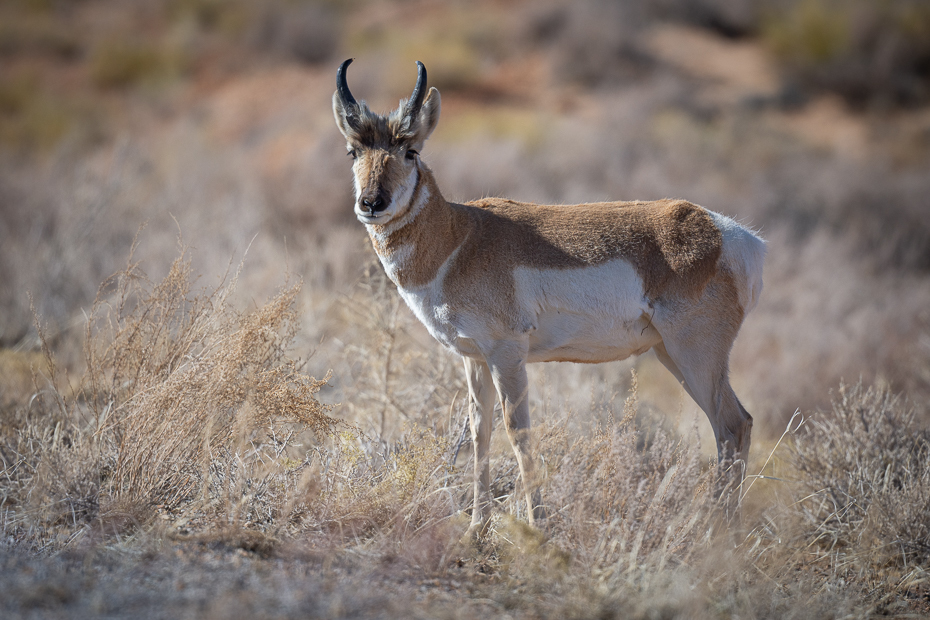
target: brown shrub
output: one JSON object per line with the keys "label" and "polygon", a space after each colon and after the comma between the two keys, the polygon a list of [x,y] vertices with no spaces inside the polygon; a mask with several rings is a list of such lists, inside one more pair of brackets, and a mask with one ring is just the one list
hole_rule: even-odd
{"label": "brown shrub", "polygon": [[796,437],[790,458],[799,476],[799,511],[811,542],[834,565],[871,569],[888,567],[926,566],[930,560],[930,433],[919,421],[915,407],[881,387],[865,387],[861,383],[854,386],[842,386],[833,399],[832,411],[809,420],[806,431]]}
{"label": "brown shrub", "polygon": [[322,440],[340,425],[315,396],[326,383],[301,373],[301,363],[285,354],[299,326],[293,306],[300,285],[288,287],[252,313],[239,313],[228,303],[239,275],[210,291],[192,293],[190,260],[182,254],[161,282],[151,284],[132,259],[128,267],[104,283],[86,324],[86,373],[78,383],[63,379],[47,346],[47,384],[30,401],[18,424],[5,430],[2,447],[8,480],[7,505],[17,506],[14,518],[7,522],[18,538],[48,545],[56,527],[68,522],[72,536],[118,521],[131,529],[152,520],[154,506],[171,516],[192,512],[217,518],[224,524],[269,525],[283,508],[309,460],[293,450],[299,429],[310,429]]}

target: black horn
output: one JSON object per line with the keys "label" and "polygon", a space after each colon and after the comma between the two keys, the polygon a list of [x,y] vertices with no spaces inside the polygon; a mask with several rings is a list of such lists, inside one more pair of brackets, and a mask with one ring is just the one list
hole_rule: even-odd
{"label": "black horn", "polygon": [[418,68],[418,76],[416,85],[412,94],[407,103],[406,110],[406,116],[412,121],[414,121],[421,108],[426,92],[427,73],[425,67],[422,62],[416,61]]}
{"label": "black horn", "polygon": [[345,106],[352,106],[357,107],[357,102],[351,93],[347,85],[346,74],[347,67],[354,61],[351,57],[343,62],[337,71],[337,90],[342,101]]}

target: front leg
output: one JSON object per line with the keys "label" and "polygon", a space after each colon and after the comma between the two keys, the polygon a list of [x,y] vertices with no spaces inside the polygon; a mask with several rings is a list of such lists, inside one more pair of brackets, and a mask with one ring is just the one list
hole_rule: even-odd
{"label": "front leg", "polygon": [[471,536],[481,533],[487,525],[491,507],[490,486],[489,447],[492,430],[495,399],[495,392],[490,370],[485,362],[466,357],[463,357],[470,397],[469,413],[474,454],[474,504],[471,523],[467,534]]}
{"label": "front leg", "polygon": [[527,503],[528,523],[535,526],[538,521],[546,517],[540,503],[539,482],[536,475],[533,457],[528,400],[528,382],[525,364],[527,356],[528,342],[520,341],[497,342],[486,359],[502,405],[504,424],[518,463]]}

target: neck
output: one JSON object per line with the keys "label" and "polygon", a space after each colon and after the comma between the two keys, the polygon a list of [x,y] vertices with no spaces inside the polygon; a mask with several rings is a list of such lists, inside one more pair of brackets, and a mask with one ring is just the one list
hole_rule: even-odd
{"label": "neck", "polygon": [[383,225],[371,224],[366,225],[372,244],[390,279],[400,288],[415,288],[427,284],[434,279],[441,266],[461,243],[465,235],[461,220],[443,197],[430,170],[422,163],[418,169],[418,179],[407,204],[399,208],[399,215]]}

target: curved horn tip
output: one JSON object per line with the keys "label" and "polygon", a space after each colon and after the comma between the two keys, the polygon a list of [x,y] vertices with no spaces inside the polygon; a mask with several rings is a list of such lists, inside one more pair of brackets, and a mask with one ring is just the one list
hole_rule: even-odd
{"label": "curved horn tip", "polygon": [[348,87],[346,79],[346,71],[348,66],[353,62],[354,58],[349,58],[341,64],[337,71],[337,89],[341,98],[346,104],[357,105],[356,101]]}
{"label": "curved horn tip", "polygon": [[354,60],[354,58],[349,58],[342,63],[337,70],[337,79],[342,79],[346,72],[347,68]]}
{"label": "curved horn tip", "polygon": [[418,74],[417,81],[412,94],[408,100],[406,113],[409,117],[413,117],[418,114],[426,93],[426,88],[427,74],[425,66],[422,62],[416,61],[418,68]]}

